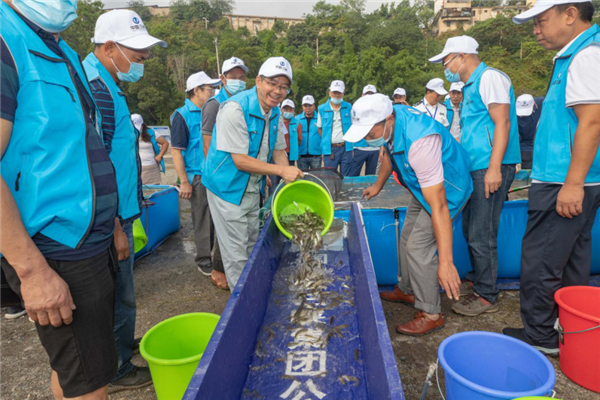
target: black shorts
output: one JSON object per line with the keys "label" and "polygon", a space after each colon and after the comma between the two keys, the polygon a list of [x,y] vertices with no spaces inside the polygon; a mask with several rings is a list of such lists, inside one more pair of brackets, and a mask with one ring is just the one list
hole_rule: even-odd
{"label": "black shorts", "polygon": [[[65,397],[75,397],[90,393],[110,383],[116,375],[118,358],[113,332],[115,276],[117,255],[112,244],[109,249],[91,258],[77,261],[61,261],[47,260],[50,267],[54,269],[69,286],[76,308],[73,312],[73,323],[56,328],[51,325],[45,326],[36,325],[39,338],[49,357],[51,368],[57,372],[60,385]],[[3,257],[0,263],[11,288],[21,297],[20,281],[15,271]]]}

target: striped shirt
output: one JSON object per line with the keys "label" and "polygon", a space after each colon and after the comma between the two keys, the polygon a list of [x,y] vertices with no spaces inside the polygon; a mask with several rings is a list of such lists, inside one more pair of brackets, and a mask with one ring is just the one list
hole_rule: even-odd
{"label": "striped shirt", "polygon": [[[113,240],[114,222],[117,212],[118,197],[114,169],[100,136],[95,127],[95,107],[92,99],[72,65],[56,41],[53,35],[43,30],[21,16],[31,29],[38,34],[47,46],[51,50],[65,61],[76,87],[87,120],[86,139],[86,149],[96,193],[96,205],[93,218],[93,223],[89,233],[79,248],[73,249],[51,239],[40,233],[36,234],[32,239],[43,255],[49,259],[65,261],[74,261],[90,258],[100,253],[109,247]],[[2,118],[13,122],[17,108],[17,97],[19,90],[19,78],[16,72],[16,64],[5,42],[1,41],[0,46],[1,62],[0,66],[2,75],[0,89],[2,96],[0,107]],[[70,160],[59,160],[64,163]]]}
{"label": "striped shirt", "polygon": [[[110,155],[112,152],[112,142],[114,137],[116,126],[114,101],[109,89],[101,79],[95,79],[89,82],[91,88],[92,94],[102,115],[102,126],[104,145]],[[139,142],[137,137],[135,141],[136,149],[136,166],[138,173],[138,180],[136,190],[140,210],[142,210],[143,197],[141,175],[141,161],[139,155]],[[120,221],[124,224],[132,222],[140,216],[139,214],[122,221]]]}

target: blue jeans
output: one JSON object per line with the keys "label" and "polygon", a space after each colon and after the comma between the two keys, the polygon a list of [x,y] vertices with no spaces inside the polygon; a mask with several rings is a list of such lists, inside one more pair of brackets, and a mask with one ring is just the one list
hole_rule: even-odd
{"label": "blue jeans", "polygon": [[350,176],[351,169],[353,156],[351,151],[346,151],[345,146],[336,146],[338,147],[331,146],[331,155],[323,155],[324,167],[328,168],[332,168],[338,170],[339,166],[339,172],[344,176]]}
{"label": "blue jeans", "polygon": [[129,243],[129,258],[125,260],[119,261],[119,271],[117,277],[115,292],[114,321],[114,334],[118,352],[118,372],[114,380],[118,379],[129,373],[133,368],[131,361],[134,341],[136,314],[136,307],[133,272],[134,256],[134,251],[133,228],[132,223],[127,223],[122,226]]}
{"label": "blue jeans", "polygon": [[474,283],[474,291],[489,302],[494,303],[498,297],[499,291],[496,282],[498,269],[497,238],[499,223],[503,205],[515,175],[515,164],[501,166],[502,182],[499,190],[492,194],[486,200],[484,179],[487,169],[476,170],[471,172],[473,183],[473,192],[469,201],[463,211],[463,233],[468,244],[470,260],[473,270],[467,274],[466,278]]}
{"label": "blue jeans", "polygon": [[298,168],[304,171],[306,171],[312,169],[316,169],[321,167],[321,156],[313,157],[306,157],[300,156],[298,160],[297,161]]}
{"label": "blue jeans", "polygon": [[354,152],[353,159],[349,176],[359,176],[361,172],[363,166],[366,162],[365,175],[375,175],[380,151],[369,151],[365,150],[355,149]]}

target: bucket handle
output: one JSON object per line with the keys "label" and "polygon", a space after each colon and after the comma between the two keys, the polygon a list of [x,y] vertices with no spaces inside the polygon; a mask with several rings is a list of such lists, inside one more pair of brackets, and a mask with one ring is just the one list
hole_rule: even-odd
{"label": "bucket handle", "polygon": [[564,329],[560,323],[558,317],[555,322],[554,329],[560,334],[571,334],[582,333],[594,330],[600,328],[600,325],[595,326],[590,328],[578,331],[568,332],[564,332]]}
{"label": "bucket handle", "polygon": [[[332,200],[333,202],[333,196],[332,196],[330,191],[326,184],[318,177],[315,175],[311,174],[307,172],[304,172],[304,176],[309,176],[315,179],[320,182],[327,192]],[[281,185],[285,183],[285,182],[282,178],[279,183],[276,187],[271,198],[271,210],[273,210],[274,199],[275,199],[277,191],[279,190]]]}

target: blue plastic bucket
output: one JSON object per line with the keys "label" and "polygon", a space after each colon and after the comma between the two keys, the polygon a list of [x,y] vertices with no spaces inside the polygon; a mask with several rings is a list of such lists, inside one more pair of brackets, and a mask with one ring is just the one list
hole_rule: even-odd
{"label": "blue plastic bucket", "polygon": [[446,400],[476,400],[509,399],[531,396],[543,396],[551,392],[556,382],[556,373],[551,363],[537,350],[525,343],[516,339],[496,333],[484,332],[464,332],[450,336],[443,341],[438,350],[439,361],[445,372],[446,392]]}

